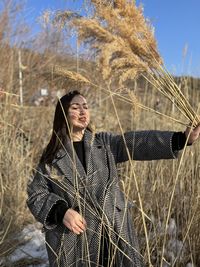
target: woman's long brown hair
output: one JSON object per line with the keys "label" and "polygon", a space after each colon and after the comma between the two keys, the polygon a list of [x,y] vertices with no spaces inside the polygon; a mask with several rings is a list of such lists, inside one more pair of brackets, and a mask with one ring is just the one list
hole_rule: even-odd
{"label": "woman's long brown hair", "polygon": [[70,105],[71,100],[77,95],[81,95],[82,94],[78,91],[75,90],[68,93],[59,99],[57,103],[54,116],[53,127],[52,135],[48,144],[44,151],[42,156],[40,162],[51,163],[54,158],[56,153],[65,141],[67,137],[68,135],[69,137],[69,127],[67,121],[68,110]]}

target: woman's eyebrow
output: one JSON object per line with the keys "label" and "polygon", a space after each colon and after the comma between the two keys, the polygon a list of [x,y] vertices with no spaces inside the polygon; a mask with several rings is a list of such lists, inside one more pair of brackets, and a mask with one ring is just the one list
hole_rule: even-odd
{"label": "woman's eyebrow", "polygon": [[82,103],[78,103],[74,102],[74,103],[69,104],[72,105],[88,105],[86,102]]}

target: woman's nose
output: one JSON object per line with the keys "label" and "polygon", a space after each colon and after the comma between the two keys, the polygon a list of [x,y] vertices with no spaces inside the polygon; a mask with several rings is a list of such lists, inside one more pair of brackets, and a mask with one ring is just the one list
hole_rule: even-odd
{"label": "woman's nose", "polygon": [[85,109],[82,107],[80,107],[80,114],[85,114]]}

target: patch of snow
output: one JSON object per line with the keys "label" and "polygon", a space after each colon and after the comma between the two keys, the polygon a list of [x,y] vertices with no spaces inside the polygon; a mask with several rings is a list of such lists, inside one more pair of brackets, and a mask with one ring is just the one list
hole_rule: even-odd
{"label": "patch of snow", "polygon": [[167,229],[167,233],[172,236],[175,236],[177,233],[177,228],[175,220],[176,219],[170,218],[169,223]]}
{"label": "patch of snow", "polygon": [[44,235],[41,230],[41,225],[38,223],[34,223],[36,224],[31,224],[26,226],[19,234],[16,238],[21,242],[23,243],[23,244],[16,248],[16,249],[8,258],[10,262],[15,262],[24,258],[31,259],[38,258],[36,259],[41,259],[43,263],[42,264],[38,264],[37,267],[48,267],[48,258],[45,243]]}

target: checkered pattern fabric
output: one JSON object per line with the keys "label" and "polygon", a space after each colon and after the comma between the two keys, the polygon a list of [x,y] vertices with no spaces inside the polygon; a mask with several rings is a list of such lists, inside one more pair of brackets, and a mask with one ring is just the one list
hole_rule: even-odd
{"label": "checkered pattern fabric", "polygon": [[[58,152],[51,165],[39,164],[36,172],[28,185],[28,198],[27,203],[29,208],[36,219],[44,225],[45,234],[50,267],[92,267],[99,266],[99,257],[101,248],[102,232],[106,231],[109,242],[112,246],[112,252],[110,256],[109,267],[113,266],[122,267],[140,267],[144,266],[142,258],[139,251],[137,238],[135,234],[130,215],[130,209],[131,205],[120,189],[118,184],[119,180],[116,165],[129,159],[129,155],[133,160],[149,160],[174,158],[177,156],[172,150],[172,138],[173,132],[161,131],[144,131],[128,132],[123,135],[114,135],[106,132],[98,133],[92,133],[86,129],[84,136],[84,142],[87,172],[83,167],[72,147],[72,144],[69,139]],[[78,209],[87,222],[87,228],[86,232],[80,235],[76,235],[62,225],[56,225],[47,219],[51,208],[59,201],[64,201],[69,208]]]}

